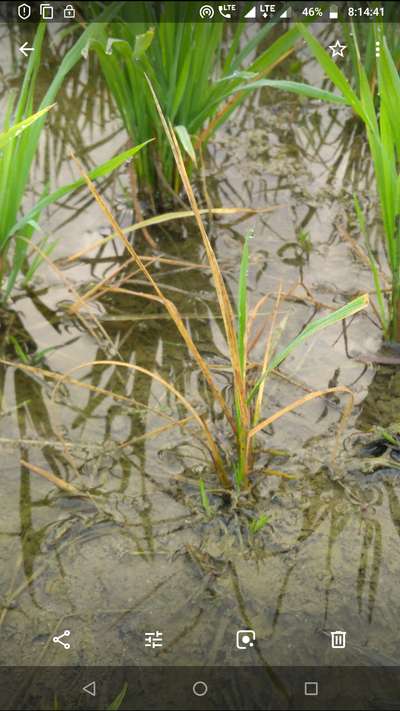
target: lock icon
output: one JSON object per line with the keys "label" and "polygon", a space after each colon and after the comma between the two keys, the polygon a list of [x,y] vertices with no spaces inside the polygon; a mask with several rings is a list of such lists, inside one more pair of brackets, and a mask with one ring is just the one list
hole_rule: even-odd
{"label": "lock icon", "polygon": [[69,4],[69,5],[66,6],[64,10],[64,19],[75,19],[75,14],[76,16],[75,10],[73,6]]}

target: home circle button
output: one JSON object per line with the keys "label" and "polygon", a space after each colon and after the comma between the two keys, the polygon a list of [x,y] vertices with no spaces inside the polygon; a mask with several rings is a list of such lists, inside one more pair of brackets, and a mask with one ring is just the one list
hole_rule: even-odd
{"label": "home circle button", "polygon": [[194,683],[192,688],[194,695],[199,696],[197,697],[202,697],[206,695],[208,691],[208,687],[206,683],[200,680]]}

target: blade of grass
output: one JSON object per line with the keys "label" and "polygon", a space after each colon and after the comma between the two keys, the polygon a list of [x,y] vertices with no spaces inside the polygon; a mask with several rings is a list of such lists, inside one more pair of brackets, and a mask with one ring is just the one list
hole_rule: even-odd
{"label": "blade of grass", "polygon": [[[146,227],[156,226],[166,222],[194,217],[194,212],[191,210],[181,210],[183,211],[170,212],[157,215],[143,220],[123,229],[124,235],[132,234]],[[281,205],[264,208],[254,208],[240,207],[228,208],[227,207],[198,209],[201,215],[219,215],[224,216],[240,214],[249,215],[268,213],[285,206]],[[70,262],[82,257],[97,247],[100,247],[106,244],[117,236],[114,232],[106,237],[97,240],[83,249],[75,253],[66,259],[66,262]]]}
{"label": "blade of grass", "polygon": [[254,409],[253,422],[253,426],[255,426],[259,420],[266,381],[266,374],[271,353],[272,345],[276,319],[279,309],[282,290],[280,284],[279,286],[278,292],[272,314],[270,326],[265,348],[263,361],[260,376],[260,385],[258,390]]}
{"label": "blade of grass", "polygon": [[271,80],[261,79],[253,82],[250,82],[235,89],[235,92],[242,92],[253,91],[257,89],[266,87],[296,94],[321,101],[344,105],[348,105],[348,101],[344,96],[303,83],[287,80]]}
{"label": "blade of grass", "polygon": [[128,685],[126,681],[123,686],[113,701],[108,705],[107,710],[108,711],[119,711],[124,700],[128,689]]}
{"label": "blade of grass", "polygon": [[240,366],[242,377],[246,378],[247,332],[247,303],[248,281],[249,255],[249,241],[253,236],[252,230],[245,235],[240,268],[239,281],[238,306],[238,346]]}
{"label": "blade of grass", "polygon": [[369,265],[373,276],[374,285],[378,304],[378,311],[379,317],[383,331],[387,333],[389,326],[389,322],[386,315],[383,292],[380,279],[379,268],[371,249],[366,226],[366,221],[365,216],[358,199],[356,195],[354,195],[354,204],[358,222],[361,233],[364,237],[366,243],[368,256]]}

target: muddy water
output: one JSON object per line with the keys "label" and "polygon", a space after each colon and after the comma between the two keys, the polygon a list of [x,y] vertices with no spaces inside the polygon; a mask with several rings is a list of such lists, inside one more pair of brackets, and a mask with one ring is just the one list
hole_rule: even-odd
{"label": "muddy water", "polygon": [[[388,665],[399,663],[397,582],[400,510],[397,480],[340,486],[324,467],[323,441],[328,453],[344,399],[317,400],[280,421],[259,437],[260,450],[282,448],[305,455],[292,480],[266,475],[268,465],[284,471],[291,459],[260,451],[253,494],[227,503],[220,492],[205,449],[192,423],[181,429],[167,427],[170,422],[187,414],[162,387],[142,374],[112,364],[91,366],[91,360],[120,360],[158,371],[210,417],[224,452],[232,447],[219,413],[174,329],[156,305],[119,296],[104,297],[85,311],[85,322],[70,319],[66,309],[78,292],[113,268],[122,255],[119,246],[110,243],[68,267],[63,262],[61,275],[44,265],[34,278],[32,294],[16,293],[13,316],[5,318],[6,334],[13,332],[30,353],[52,346],[40,365],[65,373],[85,363],[73,376],[88,384],[125,397],[127,401],[65,383],[56,394],[35,375],[11,368],[1,370],[2,393],[0,432],[3,459],[0,526],[1,664],[163,664]],[[370,169],[363,144],[346,110],[302,103],[292,97],[265,93],[249,102],[211,145],[206,166],[207,189],[214,205],[274,207],[272,212],[239,222],[237,217],[218,220],[208,226],[230,291],[236,293],[242,233],[251,226],[256,232],[251,245],[250,300],[253,306],[265,292],[294,288],[298,299],[286,300],[281,308],[282,344],[295,334],[317,313],[316,302],[336,307],[362,289],[372,289],[371,277],[340,237],[338,224],[352,228],[351,193],[370,194]],[[381,334],[364,313],[343,328],[339,325],[303,345],[268,384],[264,411],[271,411],[310,390],[338,383],[353,387],[357,404],[350,424],[362,428],[378,423],[373,402],[389,401],[386,375],[350,358],[356,354],[378,350]],[[74,170],[65,155],[69,145],[91,165],[116,153],[125,140],[105,95],[70,95],[80,82],[70,79],[59,102],[70,109],[52,120],[50,135],[35,169],[38,182],[51,174],[58,184],[70,179]],[[227,353],[209,272],[159,263],[152,270],[180,310],[207,361],[220,368],[218,380],[227,397],[231,396]],[[55,255],[60,260],[108,233],[99,209],[82,192],[44,214],[41,227],[58,239]],[[194,227],[186,221],[152,230],[162,255],[206,264]],[[20,464],[21,458],[50,471],[90,493],[86,498],[69,497]],[[121,196],[128,177],[122,173],[101,189],[125,227],[134,219]],[[236,650],[236,629],[255,629],[258,645],[244,651]],[[330,649],[330,630],[347,630],[348,644],[344,651]],[[198,479],[204,478],[213,512],[207,516],[200,505]],[[256,537],[249,535],[248,523],[264,513],[270,522]],[[163,631],[163,647],[145,647],[145,632]],[[51,640],[66,629],[71,630],[69,651]],[[2,354],[17,361],[12,344],[3,337]],[[310,236],[311,248],[300,250],[297,238],[303,232]],[[139,251],[146,252],[145,242],[134,236]],[[307,66],[306,79],[321,78]],[[137,275],[132,282],[139,291],[143,285]],[[372,241],[379,228],[371,223]]]}

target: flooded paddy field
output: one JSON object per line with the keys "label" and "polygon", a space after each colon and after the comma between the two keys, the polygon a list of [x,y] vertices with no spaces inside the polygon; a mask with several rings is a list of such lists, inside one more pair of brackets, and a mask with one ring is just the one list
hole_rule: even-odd
{"label": "flooded paddy field", "polygon": [[[72,303],[125,262],[123,247],[114,240],[96,244],[113,232],[86,188],[44,212],[40,229],[58,240],[49,263],[43,263],[27,289],[20,287],[1,314],[0,354],[9,365],[1,365],[0,443],[2,455],[0,513],[0,664],[5,665],[97,665],[101,648],[101,665],[300,665],[396,666],[400,660],[398,587],[400,519],[400,479],[393,464],[378,473],[362,467],[363,458],[344,444],[396,424],[400,394],[400,377],[394,354],[390,363],[376,363],[383,336],[370,309],[305,341],[267,380],[265,402],[268,414],[314,390],[344,385],[352,390],[356,402],[341,438],[336,467],[329,464],[347,395],[335,394],[308,402],[259,433],[249,492],[223,491],[199,431],[181,403],[162,384],[121,362],[157,372],[206,416],[233,472],[235,452],[220,412],[176,328],[160,304],[111,292],[97,295],[74,316],[70,311]],[[353,206],[354,191],[368,204],[370,239],[378,251],[381,226],[375,217],[371,166],[363,133],[350,110],[264,89],[248,99],[209,144],[195,188],[203,207],[269,208],[260,214],[205,215],[204,220],[230,295],[236,300],[243,235],[250,227],[249,300],[252,308],[264,294],[284,291],[277,318],[283,345],[315,318],[374,288],[372,276],[356,249],[359,238]],[[152,250],[139,230],[128,234],[139,254],[153,259],[151,273],[175,304],[227,400],[232,402],[231,369],[212,277],[194,220],[186,217],[148,228],[157,248]],[[92,93],[81,90],[88,67],[70,75],[57,101],[69,109],[49,119],[49,130],[34,168],[38,193],[50,177],[59,185],[76,177],[70,149],[90,168],[120,151],[126,139],[106,91],[98,89],[94,68]],[[135,223],[125,166],[97,186],[124,229]],[[236,646],[236,630],[256,629],[258,644],[242,653]],[[77,496],[50,483],[34,468],[51,473],[85,493]],[[8,67],[3,74],[2,103],[10,81],[21,69],[6,51]],[[303,79],[322,86],[323,74],[306,63],[298,70]],[[343,651],[331,649],[330,631],[346,630],[348,643]],[[148,289],[142,275],[135,268],[125,285],[139,292]],[[162,630],[163,647],[144,646],[144,634]],[[51,641],[66,629],[70,630],[70,650]],[[256,534],[249,524],[265,514],[269,522]],[[260,309],[260,323],[272,314],[273,299]],[[262,359],[261,342],[255,342],[251,357],[255,364]],[[202,504],[198,481],[205,483],[209,509]],[[37,369],[65,375],[59,383]]]}

